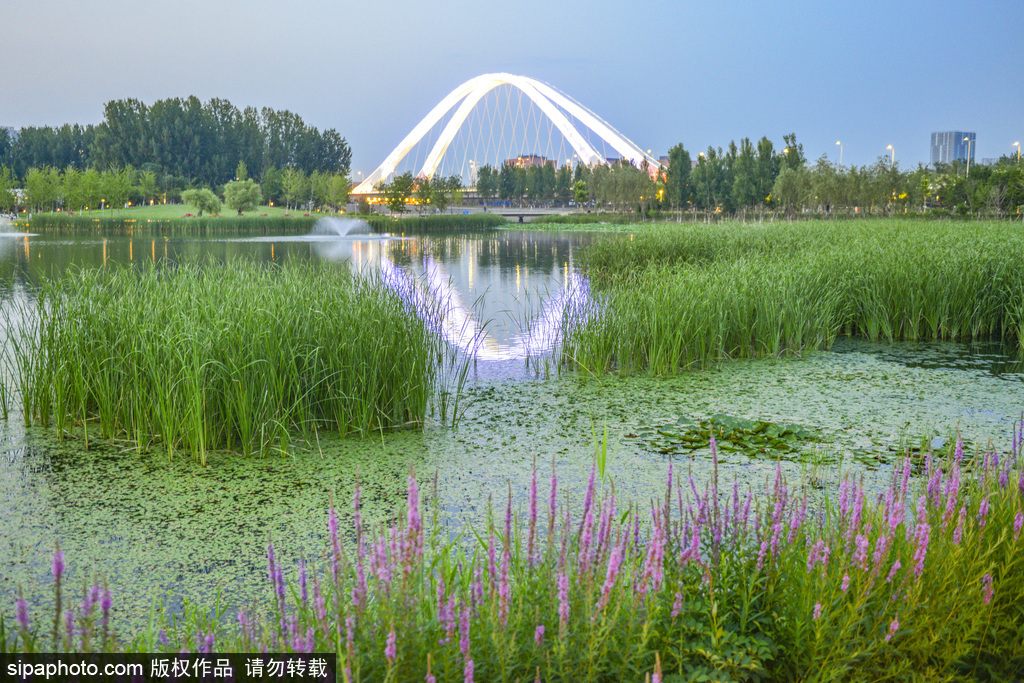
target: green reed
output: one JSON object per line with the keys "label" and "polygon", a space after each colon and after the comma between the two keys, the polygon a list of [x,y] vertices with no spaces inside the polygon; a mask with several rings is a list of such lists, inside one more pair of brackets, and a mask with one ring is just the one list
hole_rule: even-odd
{"label": "green reed", "polygon": [[316,430],[365,433],[423,424],[436,387],[439,361],[447,353],[420,318],[378,280],[326,265],[290,263],[277,268],[241,261],[219,264],[212,261],[196,266],[80,270],[43,283],[35,307],[26,306],[20,315],[32,321],[11,341],[14,373],[26,423],[54,424],[60,432],[122,440],[142,449],[159,443],[171,453],[182,451],[203,462],[210,449],[236,450],[246,455],[287,449],[290,438],[314,439]]}
{"label": "green reed", "polygon": [[390,216],[375,215],[371,216],[355,216],[367,221],[375,232],[410,232],[415,233],[458,230],[484,230],[496,228],[506,223],[506,219],[498,214],[480,212],[471,214],[445,215],[412,215],[399,218]]}
{"label": "green reed", "polygon": [[868,221],[827,224],[715,225],[669,226],[599,241],[583,257],[600,303],[597,315],[581,316],[567,324],[563,363],[596,372],[645,370],[662,373],[703,366],[728,358],[775,356],[828,347],[841,334],[884,340],[965,340],[998,339],[1015,342],[1024,350],[1024,236],[1011,225],[996,223],[916,223],[896,221]]}

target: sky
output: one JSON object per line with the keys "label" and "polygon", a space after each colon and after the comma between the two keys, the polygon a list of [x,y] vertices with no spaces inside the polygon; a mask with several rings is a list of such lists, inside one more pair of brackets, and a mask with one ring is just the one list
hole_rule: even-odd
{"label": "sky", "polygon": [[136,0],[4,0],[0,13],[0,127],[101,123],[106,101],[133,97],[148,103],[171,97],[226,98],[236,105],[290,110],[320,129],[334,128],[351,144],[353,170],[369,174],[434,105],[461,83],[482,73],[507,72],[546,81],[585,105],[641,147],[661,154],[681,142],[692,154],[733,140],[769,138],[781,149],[783,135],[794,132],[811,162],[825,154],[845,164],[871,165],[892,146],[902,169],[928,162],[931,132],[953,130],[977,132],[976,160],[1015,152],[1014,141],[1024,142],[1024,0],[933,1],[905,0],[800,0],[590,1],[338,0],[182,0],[172,3],[141,3]]}

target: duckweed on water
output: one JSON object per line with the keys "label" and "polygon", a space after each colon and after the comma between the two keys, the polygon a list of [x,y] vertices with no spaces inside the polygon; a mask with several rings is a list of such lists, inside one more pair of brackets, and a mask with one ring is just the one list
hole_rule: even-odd
{"label": "duckweed on water", "polygon": [[687,454],[692,458],[697,450],[709,448],[711,439],[716,439],[719,450],[728,453],[738,453],[751,457],[777,457],[784,454],[799,453],[806,444],[820,442],[821,438],[814,430],[800,426],[745,419],[717,413],[705,421],[682,418],[675,423],[652,428],[641,429],[628,437],[638,438],[650,449],[663,455]]}

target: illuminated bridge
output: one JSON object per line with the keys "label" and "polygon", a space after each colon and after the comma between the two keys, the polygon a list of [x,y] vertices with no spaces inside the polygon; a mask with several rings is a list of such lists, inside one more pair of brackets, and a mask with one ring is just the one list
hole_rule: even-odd
{"label": "illuminated bridge", "polygon": [[626,160],[639,167],[645,159],[651,168],[660,168],[659,161],[578,102],[549,85],[527,77],[503,73],[482,75],[465,82],[442,99],[412,130],[385,159],[381,164],[352,190],[352,194],[372,194],[381,181],[388,181],[396,174],[410,172],[416,177],[460,175],[465,186],[475,186],[477,170],[485,164],[498,170],[506,159],[516,161],[521,165],[539,165],[551,162],[555,167],[604,164],[618,160]]}

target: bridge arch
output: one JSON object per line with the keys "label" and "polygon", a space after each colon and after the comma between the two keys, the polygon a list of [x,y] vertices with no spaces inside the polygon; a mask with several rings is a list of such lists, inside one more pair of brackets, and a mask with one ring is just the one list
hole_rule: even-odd
{"label": "bridge arch", "polygon": [[426,115],[372,173],[352,190],[352,194],[365,194],[374,192],[377,185],[394,173],[398,165],[415,146],[448,114],[454,111],[428,155],[417,176],[432,177],[445,153],[468,116],[478,102],[492,90],[503,85],[513,86],[530,99],[547,117],[571,146],[582,162],[590,165],[607,162],[567,117],[563,110],[578,120],[626,159],[639,166],[645,158],[652,167],[660,167],[660,162],[623,136],[589,109],[547,84],[527,77],[504,73],[495,73],[478,76],[465,82],[453,90]]}

